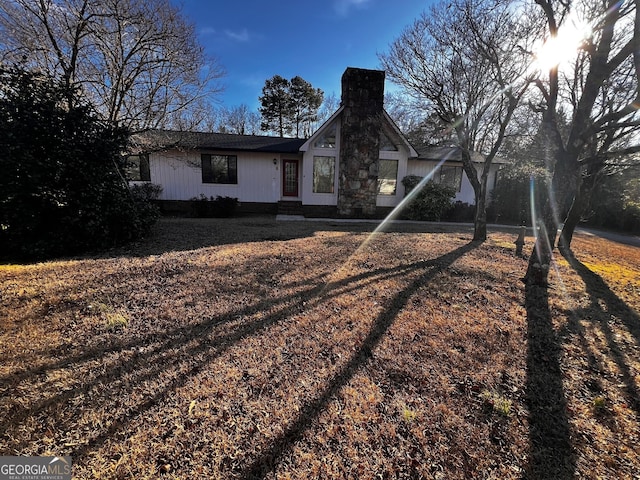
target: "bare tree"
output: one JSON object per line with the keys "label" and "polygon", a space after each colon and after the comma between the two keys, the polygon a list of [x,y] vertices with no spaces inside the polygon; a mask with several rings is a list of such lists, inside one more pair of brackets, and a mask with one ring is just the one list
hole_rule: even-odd
{"label": "bare tree", "polygon": [[0,47],[3,62],[20,63],[29,68],[38,69],[54,77],[61,77],[70,90],[78,86],[84,97],[90,100],[100,114],[110,122],[136,130],[187,124],[200,121],[202,117],[197,111],[203,100],[220,91],[217,81],[224,74],[215,60],[207,58],[202,47],[197,42],[194,27],[169,0],[17,0],[0,3],[0,33],[4,39]]}
{"label": "bare tree", "polygon": [[454,138],[455,134],[451,128],[443,123],[439,116],[424,107],[424,103],[406,94],[399,92],[385,94],[385,109],[409,141],[414,147],[429,146],[454,146],[456,142]]}
{"label": "bare tree", "polygon": [[[429,112],[434,114],[455,133],[457,145],[461,148],[463,167],[474,190],[475,197],[474,240],[481,241],[486,239],[486,214],[488,177],[493,160],[498,153],[508,131],[510,121],[529,83],[525,76],[526,66],[522,54],[521,39],[516,33],[517,28],[513,10],[508,3],[497,0],[454,0],[433,7],[429,14],[424,14],[409,27],[393,43],[389,53],[380,56],[383,65],[392,79],[425,105]],[[482,167],[479,172],[471,159],[475,151],[484,155]]]}
{"label": "bare tree", "polygon": [[[580,47],[580,55],[570,71],[553,64],[536,82],[541,97],[542,127],[548,148],[543,154],[552,173],[552,189],[540,211],[539,222],[542,229],[530,258],[525,281],[530,284],[546,285],[559,225],[563,218],[562,209],[573,200],[580,199],[580,176],[585,164],[587,173],[596,174],[606,153],[639,125],[637,106],[640,99],[637,80],[640,76],[640,13],[637,0],[593,2],[586,1],[535,0],[544,28],[543,34],[552,39],[557,38],[563,28],[567,28],[572,14],[590,25],[590,33]],[[568,228],[566,237],[561,243],[568,247],[573,230]],[[617,83],[623,76],[627,80],[621,84]]]}
{"label": "bare tree", "polygon": [[318,128],[336,112],[339,108],[340,102],[334,91],[330,94],[325,96],[323,101],[318,111],[317,117],[311,129],[312,133]]}
{"label": "bare tree", "polygon": [[259,133],[261,120],[258,112],[251,111],[245,103],[238,106],[229,108],[222,108],[220,112],[220,118],[217,126],[215,130],[222,133],[230,133],[242,135],[255,135]]}

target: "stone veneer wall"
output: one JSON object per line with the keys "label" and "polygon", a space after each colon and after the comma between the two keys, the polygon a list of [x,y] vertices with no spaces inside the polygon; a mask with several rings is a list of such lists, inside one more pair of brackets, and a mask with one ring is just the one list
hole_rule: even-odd
{"label": "stone veneer wall", "polygon": [[347,68],[342,77],[342,102],[343,107],[340,146],[339,175],[340,173],[337,206],[339,216],[350,217],[376,217],[376,207],[380,133],[383,117],[384,83],[385,75],[384,71]]}

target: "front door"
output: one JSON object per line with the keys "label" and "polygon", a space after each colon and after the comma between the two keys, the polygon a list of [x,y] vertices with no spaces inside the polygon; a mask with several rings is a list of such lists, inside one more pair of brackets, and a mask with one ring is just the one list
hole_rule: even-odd
{"label": "front door", "polygon": [[297,197],[299,193],[298,178],[298,160],[288,160],[284,159],[283,162],[283,196]]}

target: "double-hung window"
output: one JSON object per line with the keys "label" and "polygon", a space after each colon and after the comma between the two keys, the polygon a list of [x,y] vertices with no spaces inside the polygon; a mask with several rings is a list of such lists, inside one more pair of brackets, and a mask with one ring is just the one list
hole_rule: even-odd
{"label": "double-hung window", "polygon": [[225,155],[201,154],[202,179],[202,183],[225,184],[237,184],[237,156],[233,155]]}

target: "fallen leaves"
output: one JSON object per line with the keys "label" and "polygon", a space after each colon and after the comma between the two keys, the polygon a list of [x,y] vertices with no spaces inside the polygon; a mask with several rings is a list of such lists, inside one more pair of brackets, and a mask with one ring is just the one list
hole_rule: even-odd
{"label": "fallen leaves", "polygon": [[[513,256],[513,233],[494,233],[486,244],[470,246],[467,232],[429,233],[423,225],[406,225],[403,231],[368,236],[372,226],[274,222],[268,219],[223,220],[162,220],[156,237],[119,256],[0,268],[1,303],[0,364],[0,452],[34,456],[49,451],[73,456],[75,478],[250,478],[313,478],[323,474],[335,478],[460,478],[465,477],[522,478],[532,454],[527,403],[527,320],[521,276],[527,261]],[[562,382],[576,457],[575,476],[629,476],[637,470],[638,412],[631,396],[638,391],[638,298],[632,294],[639,288],[637,252],[576,235],[574,250],[602,280],[597,293],[567,262],[558,261],[561,280],[556,278],[549,300],[561,363]],[[109,318],[120,313],[127,321],[110,327]]]}

